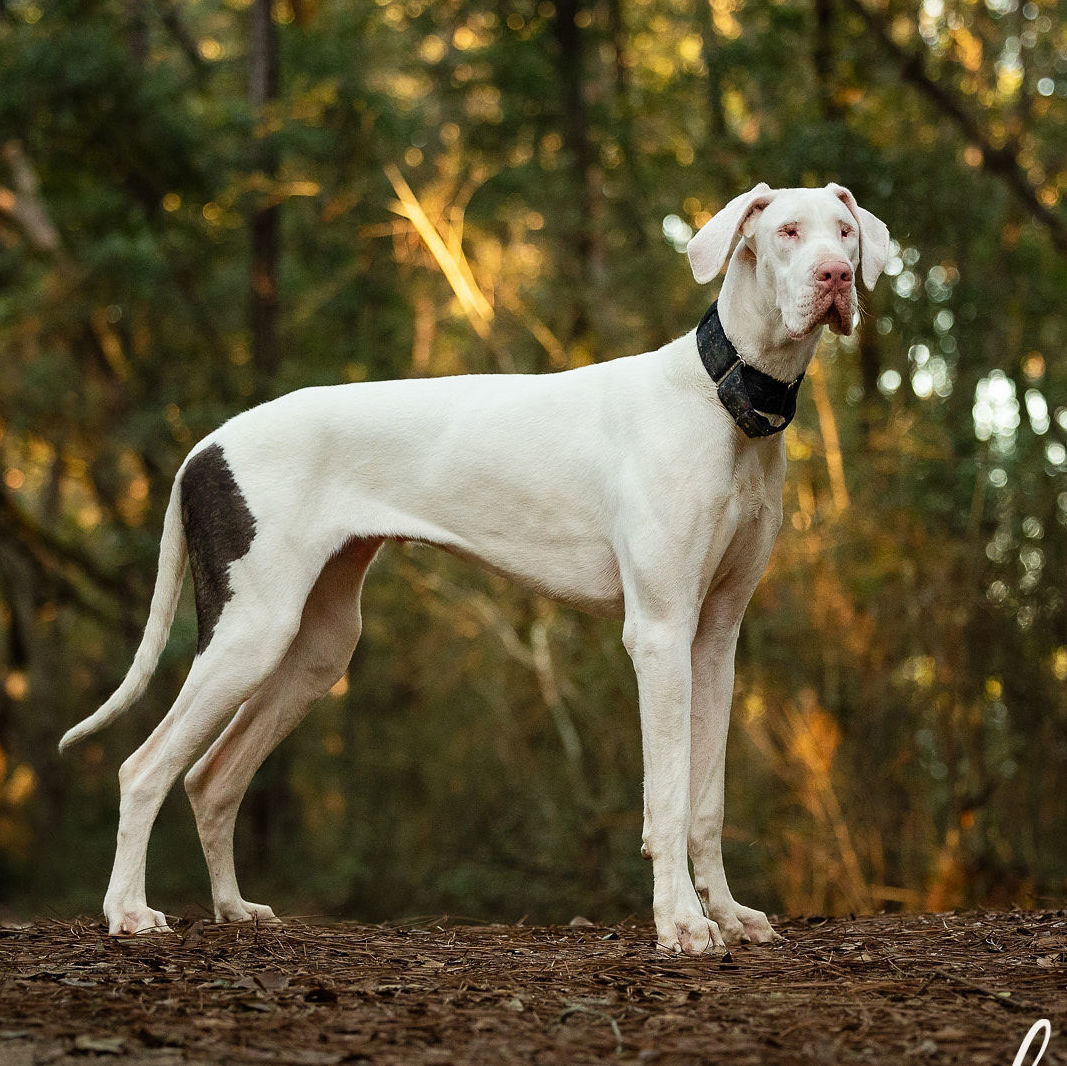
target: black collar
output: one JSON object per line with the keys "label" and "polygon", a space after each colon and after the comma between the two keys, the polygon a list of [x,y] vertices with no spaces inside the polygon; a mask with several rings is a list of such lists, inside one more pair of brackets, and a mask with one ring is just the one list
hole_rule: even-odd
{"label": "black collar", "polygon": [[[796,412],[796,398],[804,373],[789,383],[780,381],[745,363],[730,340],[726,336],[720,321],[715,301],[704,315],[696,330],[696,343],[703,364],[716,386],[719,399],[741,429],[750,438],[765,437],[781,432],[790,424]],[[766,415],[775,416],[773,422]]]}

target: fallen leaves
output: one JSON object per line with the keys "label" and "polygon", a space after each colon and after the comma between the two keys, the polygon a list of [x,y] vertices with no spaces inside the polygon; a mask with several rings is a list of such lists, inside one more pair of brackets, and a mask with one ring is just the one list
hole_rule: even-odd
{"label": "fallen leaves", "polygon": [[1056,1034],[1067,1029],[1067,917],[1062,913],[877,916],[803,919],[779,924],[786,940],[767,947],[744,946],[699,959],[656,954],[651,927],[640,925],[540,928],[431,923],[394,928],[288,923],[280,928],[176,923],[175,937],[110,939],[98,922],[45,922],[4,930],[0,940],[0,1062],[8,1049],[28,1049],[29,1061],[75,1066],[97,1059],[139,1063],[164,1053],[168,1062],[263,1062],[318,1066],[365,1062],[374,1066],[531,1061],[547,1066],[607,1062],[729,1062],[733,1066],[784,1066],[805,1061],[889,1065],[937,1060],[999,1065],[1010,1061],[1031,1020],[1049,1016]]}

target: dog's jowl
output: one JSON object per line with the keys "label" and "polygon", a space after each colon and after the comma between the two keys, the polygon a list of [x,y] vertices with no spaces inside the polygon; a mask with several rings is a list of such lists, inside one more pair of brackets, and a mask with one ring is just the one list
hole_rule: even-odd
{"label": "dog's jowl", "polygon": [[195,447],[176,477],[162,532],[159,569],[144,636],[126,678],[104,706],[64,735],[62,748],[113,721],[145,690],[167,640],[190,557],[199,623],[198,652],[174,704],[147,740],[121,765],[118,842],[104,909],[112,934],[166,929],[166,917],[145,902],[145,861],[149,835],[163,798],[182,771],[210,874],[215,915],[225,920],[274,919],[271,909],[242,898],[234,871],[233,834],[238,806],[257,767],[346,669],[361,632],[360,593],[368,567],[384,540],[419,540],[474,560],[573,607],[623,618],[622,638],[637,674],[645,777],[642,850],[653,867],[653,910],[660,949],[695,954],[742,940],[763,943],[776,936],[763,913],[737,903],[728,887],[722,853],[725,756],[739,627],[781,525],[786,459],[783,432],[824,328],[849,335],[858,321],[857,276],[871,289],[889,257],[889,231],[843,187],[774,190],[762,184],[730,201],[695,235],[687,248],[695,280],[708,283],[727,268],[714,310],[685,335],[655,351],[548,375],[489,375],[341,385],[300,390],[236,416]]}

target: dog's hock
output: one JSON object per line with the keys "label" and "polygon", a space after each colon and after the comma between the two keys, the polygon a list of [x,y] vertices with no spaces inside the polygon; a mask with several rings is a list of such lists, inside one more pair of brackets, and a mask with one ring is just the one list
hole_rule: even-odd
{"label": "dog's hock", "polygon": [[770,202],[775,192],[765,183],[761,182],[751,190],[734,198],[710,219],[687,244],[687,251],[694,278],[699,284],[705,284],[713,280],[724,267],[742,230],[750,227],[753,220]]}

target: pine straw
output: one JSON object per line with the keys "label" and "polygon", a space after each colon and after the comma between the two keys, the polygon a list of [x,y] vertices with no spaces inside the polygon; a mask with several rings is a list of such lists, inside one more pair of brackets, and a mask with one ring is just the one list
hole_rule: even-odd
{"label": "pine straw", "polygon": [[477,926],[442,920],[391,928],[290,922],[280,928],[178,922],[177,934],[110,939],[96,920],[0,927],[0,1062],[17,1066],[39,1063],[288,1063],[303,1064],[540,1063],[777,1064],[1010,1064],[1033,1021],[1044,1016],[1052,1021],[1053,1037],[1042,1066],[1067,1055],[1067,911],[799,919],[777,923],[786,939],[773,947],[737,947],[727,955],[693,959],[658,955],[648,925],[560,927]]}

